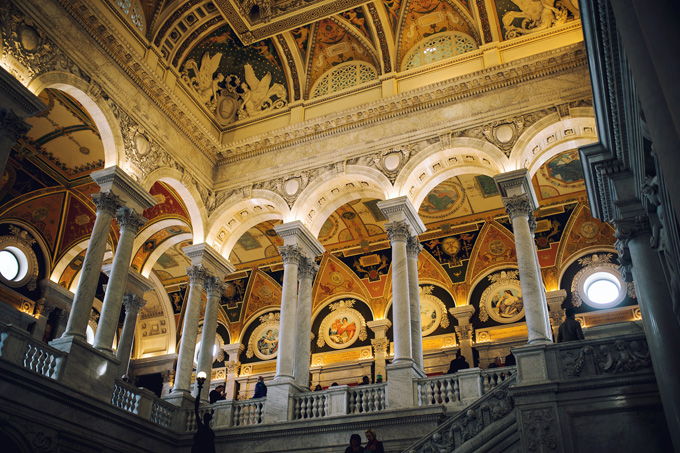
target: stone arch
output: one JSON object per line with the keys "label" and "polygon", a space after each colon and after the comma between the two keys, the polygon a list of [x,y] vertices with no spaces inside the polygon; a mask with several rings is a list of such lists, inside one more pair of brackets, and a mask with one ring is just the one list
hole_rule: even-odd
{"label": "stone arch", "polygon": [[[164,335],[165,341],[165,350],[159,350],[156,355],[172,354],[176,352],[176,348],[177,328],[173,314],[172,303],[159,278],[152,273],[146,277],[152,281],[154,286],[151,291],[155,296],[160,305],[166,320],[167,331]],[[144,354],[142,338],[144,338],[144,334],[142,324],[144,310],[148,307],[144,307],[140,312],[135,329],[135,337],[132,358],[139,358]],[[154,343],[157,344],[158,339],[154,338]],[[152,354],[156,354],[155,350]]]}
{"label": "stone arch", "polygon": [[249,198],[244,198],[240,195],[233,195],[223,203],[211,217],[211,222],[206,241],[224,256],[228,257],[236,243],[245,232],[261,222],[280,219],[284,220],[290,216],[290,209],[281,196],[269,190],[254,189]]}
{"label": "stone arch", "polygon": [[75,244],[65,253],[61,257],[58,262],[54,263],[54,267],[51,272],[49,279],[58,284],[67,266],[72,262],[74,258],[87,248],[89,242],[89,238],[81,241]]}
{"label": "stone arch", "polygon": [[173,246],[184,241],[191,239],[191,234],[187,233],[183,234],[179,234],[167,240],[162,242],[150,255],[145,265],[140,271],[142,275],[148,278],[152,275],[152,271],[153,267],[161,256],[169,249]]}
{"label": "stone arch", "polygon": [[27,88],[37,95],[47,88],[57,89],[70,95],[83,105],[92,118],[96,125],[103,144],[105,156],[105,167],[123,164],[125,156],[125,150],[123,138],[117,118],[110,106],[100,97],[92,98],[88,93],[90,89],[90,84],[84,80],[70,73],[52,72],[35,77],[29,84]]}
{"label": "stone arch", "polygon": [[307,226],[312,234],[317,237],[325,221],[337,208],[350,201],[366,197],[383,199],[388,199],[393,193],[393,188],[389,180],[383,174],[376,170],[368,167],[357,165],[350,165],[345,168],[345,172],[339,175],[334,171],[330,171],[321,175],[301,192],[291,211],[291,220],[300,220]]}
{"label": "stone arch", "polygon": [[532,177],[544,163],[561,152],[572,150],[584,145],[596,142],[597,140],[595,120],[594,116],[582,116],[571,118],[560,119],[556,112],[541,119],[527,129],[519,138],[512,150],[510,156],[510,170],[527,168]]}
{"label": "stone arch", "polygon": [[473,138],[461,137],[452,141],[451,147],[445,149],[439,144],[434,145],[422,151],[406,164],[395,181],[400,196],[407,196],[417,209],[430,191],[445,180],[458,175],[471,173],[491,176],[508,171],[509,163],[504,153],[490,143]]}
{"label": "stone arch", "polygon": [[144,189],[149,191],[155,182],[161,181],[167,184],[173,188],[181,198],[186,207],[190,217],[194,244],[198,244],[204,242],[205,236],[205,225],[207,225],[207,212],[203,204],[201,196],[195,186],[187,187],[181,182],[182,178],[182,173],[175,169],[165,167],[155,170],[148,175],[143,184]]}

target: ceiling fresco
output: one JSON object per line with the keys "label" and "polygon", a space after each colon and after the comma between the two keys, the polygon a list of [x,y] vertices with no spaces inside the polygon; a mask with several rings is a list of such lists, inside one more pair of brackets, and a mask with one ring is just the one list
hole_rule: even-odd
{"label": "ceiling fresco", "polygon": [[104,150],[99,133],[92,119],[80,103],[64,92],[47,88],[40,93],[39,98],[48,106],[48,110],[26,120],[32,127],[26,135],[24,146],[38,157],[38,162],[47,166],[61,177],[69,181],[85,176],[91,172],[104,167]]}

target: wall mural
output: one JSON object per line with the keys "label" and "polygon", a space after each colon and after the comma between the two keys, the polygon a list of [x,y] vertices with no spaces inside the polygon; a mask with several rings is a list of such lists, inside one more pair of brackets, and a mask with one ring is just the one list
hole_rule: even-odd
{"label": "wall mural", "polygon": [[510,323],[515,322],[523,318],[524,314],[524,306],[519,278],[519,271],[508,270],[488,276],[488,280],[493,283],[483,292],[480,303],[479,319],[484,322],[490,317],[494,320],[501,323]]}
{"label": "wall mural", "polygon": [[189,53],[181,66],[181,78],[195,93],[200,101],[215,117],[221,125],[227,125],[235,121],[261,116],[274,110],[284,108],[288,101],[288,92],[285,73],[276,49],[270,38],[245,47],[241,44],[229,27],[225,26],[212,33]]}
{"label": "wall mural", "polygon": [[568,20],[580,17],[577,0],[561,0],[557,2],[553,0],[542,1],[530,0],[496,0],[496,9],[503,38],[510,39],[536,32],[545,30],[551,27],[563,24]]}
{"label": "wall mural", "polygon": [[445,304],[439,298],[432,294],[435,286],[429,285],[419,287],[421,308],[421,329],[423,337],[430,335],[439,327],[446,328],[449,326],[449,319]]}
{"label": "wall mural", "polygon": [[327,344],[334,349],[344,349],[352,345],[358,340],[362,341],[367,338],[366,323],[364,317],[356,310],[353,307],[356,302],[355,300],[342,300],[337,302],[330,304],[331,313],[327,315],[321,323],[318,334],[317,346],[322,347]]}
{"label": "wall mural", "polygon": [[279,330],[280,313],[271,312],[259,317],[260,325],[253,330],[248,343],[248,348],[245,355],[250,359],[254,355],[263,360],[271,360],[276,358],[278,354]]}

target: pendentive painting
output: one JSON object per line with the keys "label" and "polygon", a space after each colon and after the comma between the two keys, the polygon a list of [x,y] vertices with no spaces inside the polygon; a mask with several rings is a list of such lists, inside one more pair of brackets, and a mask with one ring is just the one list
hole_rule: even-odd
{"label": "pendentive painting", "polygon": [[367,336],[365,319],[358,311],[352,308],[355,301],[351,300],[345,300],[331,304],[331,312],[325,317],[320,326],[317,344],[320,348],[326,344],[335,349],[343,349],[348,347],[355,343],[358,339],[364,341]]}
{"label": "pendentive painting", "polygon": [[524,306],[520,282],[518,279],[518,271],[504,271],[497,274],[493,274],[488,277],[493,283],[486,289],[482,295],[480,303],[480,312],[479,316],[482,321],[486,321],[490,317],[494,320],[501,323],[510,323],[518,321],[524,317]]}
{"label": "pendentive painting", "polygon": [[279,313],[270,313],[260,317],[261,324],[253,330],[253,332],[248,343],[248,349],[246,354],[249,359],[254,355],[263,360],[271,360],[276,358],[278,354],[279,338]]}

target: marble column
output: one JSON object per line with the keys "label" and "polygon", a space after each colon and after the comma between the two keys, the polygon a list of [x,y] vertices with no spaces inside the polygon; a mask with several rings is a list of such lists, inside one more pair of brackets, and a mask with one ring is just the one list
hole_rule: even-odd
{"label": "marble column", "polygon": [[677,351],[677,346],[680,342],[680,326],[673,310],[667,283],[657,253],[650,248],[651,230],[648,219],[642,215],[632,219],[614,220],[617,250],[619,255],[619,260],[622,265],[620,269],[623,279],[628,282],[634,280],[638,300],[659,391],[670,433],[675,446],[680,446],[680,388],[677,384],[677,378],[680,374],[680,356]]}
{"label": "marble column", "polygon": [[552,327],[553,338],[557,337],[559,327],[566,317],[565,314],[565,309],[561,307],[567,295],[566,290],[558,290],[554,291],[546,292],[546,297],[549,308],[549,314]]}
{"label": "marble column", "polygon": [[394,356],[393,363],[406,362],[413,362],[411,338],[411,319],[409,299],[409,289],[406,244],[410,234],[407,222],[396,222],[386,225],[387,232],[392,248],[392,289],[393,295],[392,310],[393,314]]}
{"label": "marble column", "polygon": [[214,360],[213,351],[215,344],[216,331],[217,327],[218,308],[224,288],[223,280],[217,277],[211,277],[206,280],[205,287],[207,295],[207,299],[201,339],[201,347],[199,353],[197,364],[197,372],[204,371],[207,376],[200,399],[207,402],[210,389],[212,366]]}
{"label": "marble column", "polygon": [[312,287],[314,278],[318,270],[318,266],[312,258],[302,257],[298,270],[299,288],[297,307],[297,313],[295,353],[295,365],[294,374],[296,383],[301,387],[309,389],[310,358],[311,354],[311,327],[312,305]]}
{"label": "marble column", "polygon": [[21,136],[25,135],[31,127],[24,119],[46,110],[47,106],[34,94],[24,86],[4,68],[0,67],[0,85],[2,89],[0,93],[0,125],[0,178],[4,173],[6,164],[12,148]]}
{"label": "marble column", "polygon": [[512,222],[522,294],[528,333],[528,344],[545,343],[552,343],[552,333],[549,320],[547,303],[534,238],[535,220],[533,213],[538,207],[527,169],[522,169],[495,176],[494,179],[501,194],[501,198]]}
{"label": "marble column", "polygon": [[455,328],[462,356],[466,359],[466,360],[472,369],[474,366],[474,355],[472,349],[472,344],[474,332],[473,326],[470,322],[470,318],[474,314],[475,310],[474,306],[470,305],[466,305],[449,309],[449,311],[457,320],[458,324]]}
{"label": "marble column", "polygon": [[126,313],[122,331],[116,354],[121,364],[121,371],[123,375],[127,375],[134,339],[135,329],[139,312],[147,303],[140,295],[129,292],[124,295],[122,303],[125,307]]}
{"label": "marble column", "polygon": [[243,344],[237,343],[225,345],[222,348],[224,352],[228,354],[228,361],[226,365],[227,371],[227,378],[225,386],[225,398],[228,400],[235,400],[238,395],[238,391],[236,378],[238,378],[241,365],[240,360],[240,353],[242,353],[245,348]]}
{"label": "marble column", "polygon": [[407,265],[409,296],[409,300],[411,327],[410,332],[412,356],[415,363],[419,370],[424,371],[423,356],[422,333],[421,322],[420,291],[418,277],[418,257],[423,248],[420,243],[417,236],[410,236],[407,242]]}
{"label": "marble column", "polygon": [[193,368],[193,362],[196,344],[196,340],[198,331],[198,324],[204,286],[206,280],[209,276],[202,265],[198,265],[185,268],[190,280],[189,294],[187,300],[187,306],[184,313],[182,333],[174,382],[173,393],[180,392],[190,394],[191,379]]}
{"label": "marble column", "polygon": [[130,208],[124,207],[118,211],[116,216],[121,231],[118,247],[116,251],[103,303],[102,311],[93,346],[103,352],[112,353],[113,342],[117,328],[131,260],[134,240],[138,232],[148,220]]}
{"label": "marble column", "polygon": [[384,381],[387,379],[386,368],[386,362],[389,352],[389,340],[386,336],[386,331],[390,328],[392,324],[389,319],[379,319],[381,320],[368,321],[367,326],[374,332],[375,338],[371,342],[374,352],[374,363],[375,371],[374,382],[377,382],[377,377],[381,375]]}
{"label": "marble column", "polygon": [[119,197],[112,193],[103,191],[92,196],[97,207],[96,218],[82,268],[67,326],[62,337],[74,337],[82,340],[86,340],[86,331],[98,283],[111,224],[114,216],[123,203]]}
{"label": "marble column", "polygon": [[302,259],[302,255],[297,246],[288,245],[279,247],[279,252],[282,257],[284,265],[284,271],[281,306],[279,329],[279,342],[275,380],[290,381],[294,380],[294,357],[296,338],[297,298],[298,269]]}

